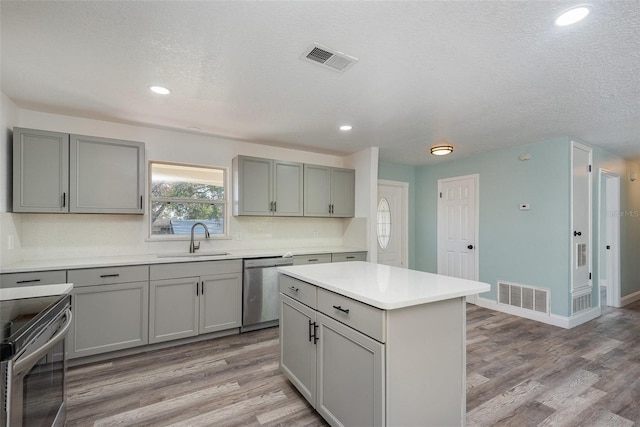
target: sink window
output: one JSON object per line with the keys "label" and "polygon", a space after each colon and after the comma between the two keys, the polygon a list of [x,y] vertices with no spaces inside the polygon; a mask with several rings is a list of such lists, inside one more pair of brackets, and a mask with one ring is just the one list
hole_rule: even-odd
{"label": "sink window", "polygon": [[[151,203],[150,216],[150,236],[189,235],[192,225],[197,222],[202,222],[206,224],[211,235],[227,235],[227,211],[226,170],[222,168],[207,167],[163,162],[150,162],[150,198]],[[199,232],[204,231],[198,227]]]}

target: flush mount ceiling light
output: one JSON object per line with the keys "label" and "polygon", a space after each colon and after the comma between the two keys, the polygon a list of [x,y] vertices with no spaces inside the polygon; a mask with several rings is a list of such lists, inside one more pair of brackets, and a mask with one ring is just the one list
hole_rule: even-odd
{"label": "flush mount ceiling light", "polygon": [[170,90],[164,87],[155,85],[151,85],[148,89],[157,94],[166,95],[170,94],[171,92]]}
{"label": "flush mount ceiling light", "polygon": [[590,12],[589,8],[585,6],[579,6],[566,11],[556,18],[555,22],[554,20],[555,25],[560,27],[567,26],[574,24],[584,19]]}
{"label": "flush mount ceiling light", "polygon": [[339,130],[344,131],[348,131],[352,130],[352,126],[350,125],[341,125],[339,128]]}
{"label": "flush mount ceiling light", "polygon": [[449,154],[453,152],[453,146],[449,145],[438,145],[431,147],[430,151],[432,155],[441,156],[443,156]]}

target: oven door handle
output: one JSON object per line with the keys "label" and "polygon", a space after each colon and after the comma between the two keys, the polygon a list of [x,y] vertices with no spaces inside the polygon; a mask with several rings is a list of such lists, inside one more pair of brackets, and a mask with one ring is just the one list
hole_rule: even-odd
{"label": "oven door handle", "polygon": [[64,326],[46,343],[41,347],[30,354],[23,359],[20,359],[13,364],[13,375],[17,376],[22,372],[30,368],[40,359],[49,352],[51,348],[55,347],[58,343],[64,339],[71,325],[72,317],[71,309],[67,309],[65,315],[66,313],[67,320]]}

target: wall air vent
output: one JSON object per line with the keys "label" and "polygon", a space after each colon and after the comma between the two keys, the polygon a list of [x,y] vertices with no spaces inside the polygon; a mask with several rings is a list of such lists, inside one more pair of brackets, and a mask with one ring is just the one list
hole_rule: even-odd
{"label": "wall air vent", "polygon": [[498,282],[498,303],[510,305],[516,307],[541,313],[549,314],[549,291],[545,289],[505,282]]}
{"label": "wall air vent", "polygon": [[582,311],[590,309],[592,304],[591,297],[591,293],[587,293],[580,295],[575,295],[571,298],[573,303],[572,306],[574,314]]}
{"label": "wall air vent", "polygon": [[356,58],[327,48],[318,44],[313,44],[310,48],[305,51],[301,58],[322,66],[339,72],[343,72],[359,60]]}

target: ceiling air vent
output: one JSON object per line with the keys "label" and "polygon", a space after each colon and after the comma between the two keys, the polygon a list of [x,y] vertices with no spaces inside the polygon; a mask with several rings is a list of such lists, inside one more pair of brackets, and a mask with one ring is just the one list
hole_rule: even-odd
{"label": "ceiling air vent", "polygon": [[335,51],[329,49],[318,44],[314,44],[308,49],[305,52],[301,57],[302,58],[338,72],[342,72],[359,60],[357,58]]}

